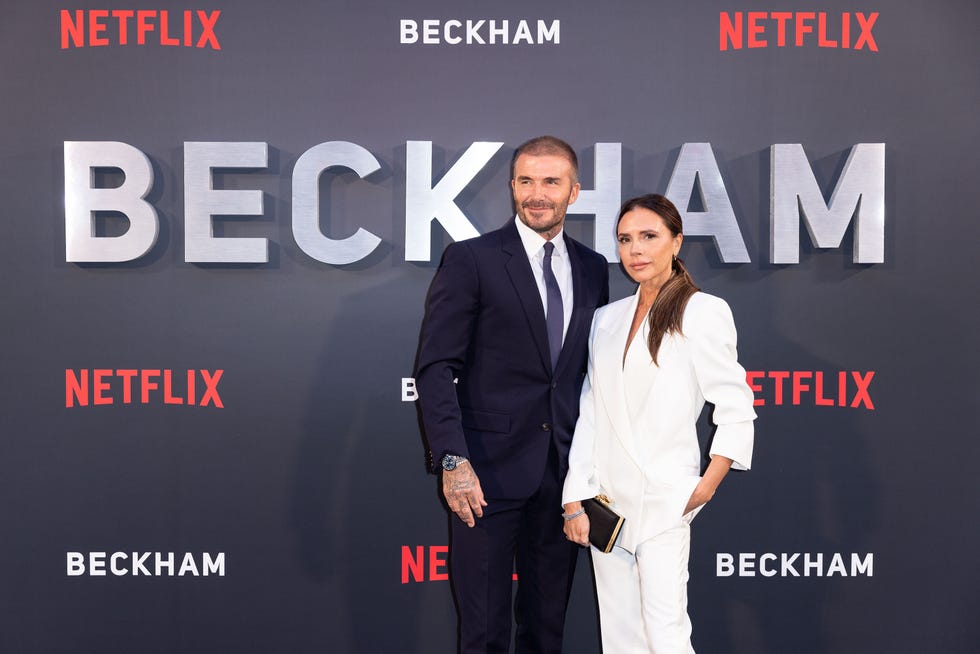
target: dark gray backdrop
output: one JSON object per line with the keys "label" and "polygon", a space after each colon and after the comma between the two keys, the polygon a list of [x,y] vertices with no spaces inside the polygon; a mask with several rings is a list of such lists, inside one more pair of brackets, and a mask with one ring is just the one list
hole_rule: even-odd
{"label": "dark gray backdrop", "polygon": [[[623,143],[623,197],[664,189],[680,148],[686,142],[711,142],[753,262],[724,265],[709,238],[689,238],[682,253],[699,284],[731,303],[740,333],[740,358],[749,370],[876,371],[870,390],[875,408],[760,406],[754,470],[730,477],[694,529],[690,589],[695,647],[702,652],[968,652],[978,643],[977,461],[976,214],[977,4],[970,2],[812,3],[795,11],[880,12],[873,31],[879,51],[773,46],[719,52],[719,12],[781,10],[781,5],[705,2],[281,2],[64,4],[42,1],[5,4],[0,31],[3,360],[3,425],[0,443],[0,650],[14,652],[440,652],[453,650],[455,622],[447,581],[401,582],[402,547],[445,545],[447,521],[424,465],[414,406],[401,398],[401,378],[410,376],[424,296],[447,235],[433,224],[433,262],[404,261],[406,140],[433,141],[435,180],[476,140],[506,143],[456,201],[481,232],[497,227],[509,217],[508,163],[513,147],[534,134],[555,133],[575,144],[583,163],[583,188],[591,188],[594,143]],[[832,191],[849,148],[856,143],[886,143],[885,263],[852,264],[850,229],[840,249],[817,250],[803,229],[799,265],[768,265],[769,147],[775,143],[803,143],[825,197]],[[149,255],[126,264],[74,264],[65,262],[63,143],[73,141],[124,141],[146,153],[153,165],[161,235]],[[185,264],[183,248],[183,142],[265,141],[271,150],[268,169],[223,174],[222,187],[263,190],[264,217],[215,221],[218,236],[270,238],[269,264]],[[300,153],[329,139],[352,141],[374,153],[383,169],[364,182],[349,174],[323,184],[332,210],[324,231],[343,238],[362,225],[384,240],[370,258],[344,267],[318,263],[298,249],[290,229],[292,169]],[[60,9],[138,8],[222,10],[215,30],[222,50],[135,45],[60,49]],[[65,408],[65,369],[222,369],[223,409],[149,404]],[[561,19],[560,45],[399,45],[399,19]],[[67,576],[66,552],[224,552],[227,567],[222,577]],[[874,553],[872,577],[716,577],[717,553]],[[567,652],[598,651],[589,566],[583,554],[570,612]],[[572,216],[569,231],[591,244],[592,216]],[[614,265],[613,298],[632,290]]]}

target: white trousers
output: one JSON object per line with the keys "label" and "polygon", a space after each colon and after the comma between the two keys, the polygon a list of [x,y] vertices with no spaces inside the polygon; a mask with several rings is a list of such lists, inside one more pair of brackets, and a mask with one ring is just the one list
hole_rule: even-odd
{"label": "white trousers", "polygon": [[690,639],[692,628],[687,611],[687,593],[690,528],[686,521],[642,543],[631,553],[616,545],[608,555],[591,548],[598,597],[603,654],[694,654]]}

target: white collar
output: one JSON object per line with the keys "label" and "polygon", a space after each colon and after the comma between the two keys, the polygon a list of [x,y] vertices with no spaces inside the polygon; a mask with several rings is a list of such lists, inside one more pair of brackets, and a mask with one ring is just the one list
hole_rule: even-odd
{"label": "white collar", "polygon": [[[515,222],[524,248],[527,254],[529,260],[533,260],[536,255],[543,249],[544,245],[548,241],[521,221],[519,216],[515,216]],[[555,250],[558,255],[562,257],[567,257],[567,249],[565,241],[563,237],[563,228],[550,240],[555,246]]]}

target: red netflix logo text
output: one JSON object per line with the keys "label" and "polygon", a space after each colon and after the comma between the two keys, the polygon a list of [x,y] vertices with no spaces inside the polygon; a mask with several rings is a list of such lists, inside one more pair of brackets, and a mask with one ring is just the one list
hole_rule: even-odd
{"label": "red netflix logo text", "polygon": [[747,371],[746,381],[755,395],[754,405],[758,406],[791,404],[796,405],[833,406],[875,410],[870,394],[870,384],[876,372],[840,371],[833,373],[826,373],[822,371]]}
{"label": "red netflix logo text", "polygon": [[224,371],[193,370],[177,371],[166,369],[65,369],[65,408],[78,406],[124,404],[157,404],[199,406],[211,406],[222,409],[224,405],[220,396],[218,386]]}
{"label": "red netflix logo text", "polygon": [[118,45],[145,45],[151,42],[164,46],[175,46],[222,49],[214,30],[221,11],[185,10],[179,13],[166,10],[120,9],[66,10],[60,12],[61,49]]}
{"label": "red netflix logo text", "polygon": [[406,585],[410,581],[416,582],[429,581],[441,581],[448,580],[448,545],[439,546],[401,546],[401,583]]}
{"label": "red netflix logo text", "polygon": [[868,14],[844,12],[839,15],[822,12],[751,12],[721,12],[719,20],[719,49],[764,48],[769,46],[786,47],[789,34],[795,47],[814,44],[819,47],[861,50],[866,48],[873,52],[879,52],[872,30],[880,13],[876,12]]}
{"label": "red netflix logo text", "polygon": [[[401,546],[401,583],[406,584],[413,582],[417,583],[427,581],[448,581],[448,545],[418,546]],[[515,581],[519,578],[515,572],[512,577]]]}

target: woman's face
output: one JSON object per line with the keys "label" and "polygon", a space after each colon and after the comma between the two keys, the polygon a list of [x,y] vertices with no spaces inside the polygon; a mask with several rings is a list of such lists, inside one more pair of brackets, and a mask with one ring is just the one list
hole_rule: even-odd
{"label": "woman's face", "polygon": [[669,279],[672,269],[672,259],[679,251],[683,237],[682,233],[674,236],[657,213],[645,208],[637,207],[624,214],[618,225],[617,235],[619,255],[623,265],[630,277],[639,284],[659,288]]}

